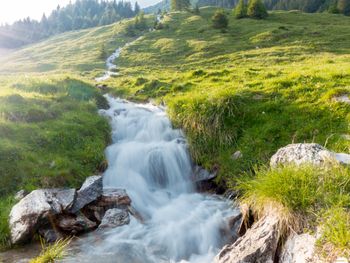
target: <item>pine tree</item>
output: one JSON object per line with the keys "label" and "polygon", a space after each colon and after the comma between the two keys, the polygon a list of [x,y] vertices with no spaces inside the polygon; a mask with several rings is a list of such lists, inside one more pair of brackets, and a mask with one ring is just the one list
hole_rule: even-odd
{"label": "pine tree", "polygon": [[345,15],[350,15],[350,0],[338,0],[338,5],[337,5],[339,12]]}
{"label": "pine tree", "polygon": [[140,13],[140,9],[141,10],[139,5],[137,1],[136,3],[135,1],[134,10],[135,15],[138,15]]}
{"label": "pine tree", "polygon": [[264,5],[261,0],[249,0],[247,12],[247,15],[252,18],[261,19],[263,19],[267,17],[268,15],[267,11]]}
{"label": "pine tree", "polygon": [[247,6],[244,0],[239,0],[238,4],[237,5],[234,10],[234,14],[235,18],[240,19],[246,17],[247,17]]}

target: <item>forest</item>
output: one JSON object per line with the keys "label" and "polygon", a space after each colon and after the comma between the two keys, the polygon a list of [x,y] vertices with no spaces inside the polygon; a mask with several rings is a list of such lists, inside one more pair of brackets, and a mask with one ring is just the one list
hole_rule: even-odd
{"label": "forest", "polygon": [[64,7],[57,6],[56,10],[53,10],[49,16],[43,15],[40,21],[33,20],[29,17],[15,22],[11,25],[6,24],[0,27],[0,48],[14,48],[19,47],[42,40],[50,36],[68,31],[82,29],[111,24],[122,19],[133,17],[140,12],[140,7],[136,1],[134,7],[130,2],[120,1],[79,0],[73,3],[71,3]]}

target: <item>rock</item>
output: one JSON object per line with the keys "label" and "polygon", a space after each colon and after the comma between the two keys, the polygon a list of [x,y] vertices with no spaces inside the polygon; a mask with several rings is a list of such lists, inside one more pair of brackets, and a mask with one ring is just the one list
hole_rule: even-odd
{"label": "rock", "polygon": [[306,233],[298,235],[294,234],[288,237],[288,238],[282,249],[279,261],[279,263],[318,263],[325,262],[315,254],[315,249],[316,237]]}
{"label": "rock", "polygon": [[103,189],[103,185],[102,176],[92,176],[87,178],[82,186],[77,192],[77,197],[75,201],[71,210],[72,213],[75,213],[87,205],[95,201],[102,195]]}
{"label": "rock", "polygon": [[27,195],[28,195],[28,192],[24,190],[21,190],[17,192],[14,197],[16,201],[20,201],[22,199]]}
{"label": "rock", "polygon": [[337,102],[340,102],[350,104],[350,99],[349,95],[343,95],[335,97],[334,96],[334,100]]}
{"label": "rock", "polygon": [[299,144],[291,144],[278,150],[277,153],[272,156],[270,162],[271,167],[275,167],[281,164],[286,164],[293,163],[297,165],[301,165],[307,163],[315,165],[321,165],[327,161],[334,161],[338,162],[342,164],[350,164],[350,155],[343,153],[335,153],[330,151],[318,144],[312,143],[301,143]]}
{"label": "rock", "polygon": [[198,182],[211,180],[215,178],[217,174],[217,172],[211,173],[202,167],[200,166],[195,166],[193,174],[193,180],[196,184]]}
{"label": "rock", "polygon": [[42,189],[40,190],[36,190],[30,193],[12,208],[9,221],[11,232],[11,240],[13,244],[18,244],[29,240],[42,224],[52,216],[69,210],[73,204],[76,194],[75,189]]}
{"label": "rock", "polygon": [[58,218],[58,227],[64,231],[74,235],[81,232],[86,232],[91,230],[95,228],[97,225],[96,223],[91,221],[82,214],[80,214],[76,216],[74,215],[60,215]]}
{"label": "rock", "polygon": [[322,165],[325,161],[330,160],[334,160],[334,154],[318,144],[313,143],[307,144],[308,143],[303,144],[301,143],[299,144],[291,144],[278,150],[276,154],[273,155],[270,161],[271,167],[275,167],[281,164],[293,163],[297,165],[308,163],[316,165]]}
{"label": "rock", "polygon": [[216,257],[214,260],[215,263],[273,263],[278,244],[280,233],[278,227],[278,221],[277,217],[271,216],[265,216],[253,225],[251,229],[248,229],[244,236],[240,237],[237,241],[230,245],[226,245]]}
{"label": "rock", "polygon": [[104,189],[102,194],[100,198],[97,202],[97,206],[99,207],[110,208],[114,208],[127,207],[131,205],[131,200],[124,189],[111,188],[109,189]]}
{"label": "rock", "polygon": [[240,151],[236,151],[231,157],[232,160],[236,160],[239,159],[243,157],[243,155]]}
{"label": "rock", "polygon": [[56,229],[55,229],[48,225],[49,226],[41,227],[38,231],[39,235],[41,235],[46,241],[47,242],[51,243],[63,238],[64,238],[64,236],[61,232]]}
{"label": "rock", "polygon": [[112,228],[124,225],[129,224],[130,220],[130,218],[128,213],[126,210],[122,210],[117,208],[113,208],[106,211],[106,212],[99,227],[100,228]]}

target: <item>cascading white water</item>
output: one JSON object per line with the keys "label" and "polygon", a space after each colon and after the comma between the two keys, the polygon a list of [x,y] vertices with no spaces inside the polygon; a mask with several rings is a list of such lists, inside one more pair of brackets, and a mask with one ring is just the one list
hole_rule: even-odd
{"label": "cascading white water", "polygon": [[92,234],[89,240],[85,239],[81,248],[82,252],[73,260],[67,262],[112,262],[116,263],[155,262],[211,262],[214,256],[227,240],[223,234],[227,228],[227,218],[238,213],[229,202],[216,196],[207,195],[196,193],[191,179],[192,173],[192,168],[186,142],[181,131],[173,128],[163,109],[150,104],[142,105],[107,97],[111,108],[107,110],[102,110],[101,114],[109,117],[112,128],[112,134],[113,144],[107,148],[106,153],[109,163],[109,167],[104,175],[104,188],[124,188],[131,198],[133,207],[142,215],[144,223],[132,218],[130,224],[105,232],[96,239],[96,234]]}

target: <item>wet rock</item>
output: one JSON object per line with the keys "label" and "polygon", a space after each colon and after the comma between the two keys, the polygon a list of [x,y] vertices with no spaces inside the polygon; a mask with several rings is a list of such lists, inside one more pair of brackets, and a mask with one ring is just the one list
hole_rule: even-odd
{"label": "wet rock", "polygon": [[82,214],[80,214],[76,216],[74,215],[60,215],[58,218],[58,227],[67,233],[75,235],[75,234],[89,231],[95,228],[97,225],[96,223],[91,221]]}
{"label": "wet rock", "polygon": [[318,144],[312,143],[302,143],[298,144],[291,144],[278,150],[276,154],[273,155],[270,161],[271,167],[275,167],[281,164],[286,164],[293,163],[297,165],[308,163],[315,165],[320,165],[329,160],[336,160],[335,154]]}
{"label": "wet rock", "polygon": [[99,207],[110,208],[115,208],[126,207],[131,205],[131,200],[124,189],[111,188],[109,189],[104,189],[104,190],[100,198],[97,202],[97,206]]}
{"label": "wet rock", "polygon": [[211,173],[202,167],[200,166],[195,166],[193,174],[193,180],[196,184],[198,182],[211,180],[215,178],[217,174],[217,172],[215,172]]}
{"label": "wet rock", "polygon": [[51,217],[69,210],[73,204],[76,194],[75,189],[42,189],[40,190],[36,190],[30,193],[12,208],[9,221],[11,232],[11,240],[14,245],[29,240],[42,224],[47,221]]}
{"label": "wet rock", "polygon": [[103,187],[102,176],[92,176],[87,178],[82,186],[77,192],[77,197],[75,201],[71,210],[72,213],[75,213],[87,205],[95,201],[101,196],[103,191]]}
{"label": "wet rock", "polygon": [[266,216],[254,224],[251,229],[248,229],[244,236],[240,237],[237,241],[230,245],[225,246],[221,251],[216,257],[214,261],[216,263],[270,263],[274,262],[275,253],[277,249],[278,242],[280,235],[278,227],[278,219],[273,216]]}
{"label": "wet rock", "polygon": [[124,225],[129,224],[130,220],[130,218],[128,213],[126,210],[122,210],[117,208],[113,208],[106,211],[106,212],[99,227],[100,228],[112,228]]}
{"label": "wet rock", "polygon": [[315,252],[316,237],[306,233],[298,235],[294,234],[290,235],[282,249],[280,257],[279,263],[320,263],[325,262],[320,259]]}
{"label": "wet rock", "polygon": [[231,157],[232,160],[236,160],[242,158],[243,157],[243,153],[242,155],[241,151],[236,151]]}
{"label": "wet rock", "polygon": [[21,190],[17,192],[14,197],[16,201],[20,201],[22,199],[27,195],[28,195],[28,192],[24,190]]}
{"label": "wet rock", "polygon": [[39,235],[41,235],[46,241],[47,242],[51,243],[63,238],[64,238],[64,236],[59,230],[55,229],[52,227],[48,225],[49,226],[41,227],[38,231]]}

